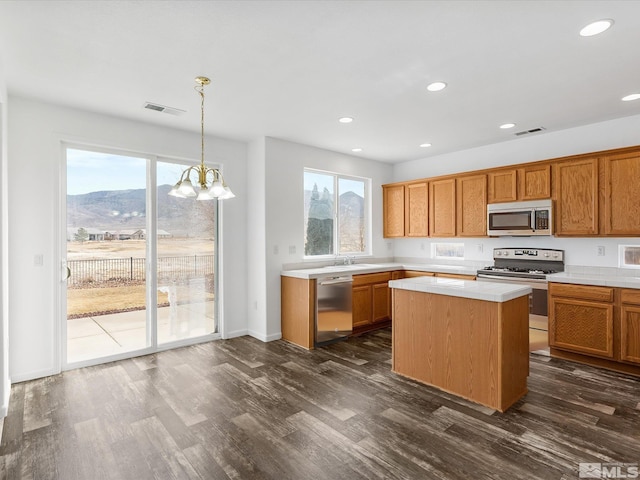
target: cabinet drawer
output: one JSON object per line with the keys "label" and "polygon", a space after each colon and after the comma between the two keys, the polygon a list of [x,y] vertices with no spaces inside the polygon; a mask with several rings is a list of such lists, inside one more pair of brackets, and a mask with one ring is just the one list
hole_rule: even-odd
{"label": "cabinet drawer", "polygon": [[391,278],[391,272],[384,272],[378,273],[356,275],[353,276],[353,286],[368,284],[381,283],[388,282]]}
{"label": "cabinet drawer", "polygon": [[629,304],[640,305],[640,290],[632,289],[621,289],[621,300],[623,304]]}
{"label": "cabinet drawer", "polygon": [[414,271],[405,271],[404,274],[403,278],[412,278],[426,276],[434,276],[436,275],[432,272]]}
{"label": "cabinet drawer", "polygon": [[613,302],[614,296],[614,289],[610,287],[604,287],[590,286],[569,284],[549,283],[549,293],[553,296],[574,298],[606,302]]}

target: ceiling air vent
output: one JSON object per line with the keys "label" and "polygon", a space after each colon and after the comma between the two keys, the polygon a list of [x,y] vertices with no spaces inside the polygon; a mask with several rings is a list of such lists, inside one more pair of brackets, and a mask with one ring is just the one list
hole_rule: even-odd
{"label": "ceiling air vent", "polygon": [[537,133],[545,130],[545,128],[543,127],[540,127],[536,128],[523,131],[518,132],[513,135],[517,136],[520,136],[533,133]]}
{"label": "ceiling air vent", "polygon": [[152,103],[147,101],[144,105],[144,108],[147,109],[160,112],[169,114],[178,116],[183,114],[187,112],[184,110]]}

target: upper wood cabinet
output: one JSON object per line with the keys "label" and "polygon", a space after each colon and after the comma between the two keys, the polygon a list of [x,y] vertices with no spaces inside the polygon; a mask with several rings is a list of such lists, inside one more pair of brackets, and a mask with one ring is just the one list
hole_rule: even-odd
{"label": "upper wood cabinet", "polygon": [[488,203],[512,202],[517,200],[517,170],[515,169],[499,170],[488,172]]}
{"label": "upper wood cabinet", "polygon": [[486,210],[487,198],[487,175],[475,175],[456,178],[456,223],[457,235],[470,237],[487,236],[486,222],[487,218]]}
{"label": "upper wood cabinet", "polygon": [[405,210],[404,206],[405,198],[405,185],[383,185],[383,237],[403,237],[405,234]]}
{"label": "upper wood cabinet", "polygon": [[551,165],[547,163],[542,165],[531,165],[519,168],[517,172],[518,182],[518,200],[529,200],[546,199],[551,198]]}
{"label": "upper wood cabinet", "polygon": [[598,158],[588,158],[580,160],[571,160],[555,163],[553,167],[553,197],[555,201],[555,235],[591,236],[599,234],[598,207]]}
{"label": "upper wood cabinet", "polygon": [[405,185],[405,234],[409,237],[428,237],[428,182],[418,182]]}
{"label": "upper wood cabinet", "polygon": [[456,235],[456,178],[445,179],[429,182],[429,228],[430,236],[435,237],[452,237]]}
{"label": "upper wood cabinet", "polygon": [[635,236],[640,235],[640,187],[640,153],[636,152],[616,156],[604,157],[601,161],[604,179],[603,220],[602,230],[605,235],[626,236],[631,235]]}
{"label": "upper wood cabinet", "polygon": [[520,168],[502,169],[498,169],[488,172],[488,203],[498,203],[551,198],[551,167],[549,163],[545,163],[541,165],[528,165]]}

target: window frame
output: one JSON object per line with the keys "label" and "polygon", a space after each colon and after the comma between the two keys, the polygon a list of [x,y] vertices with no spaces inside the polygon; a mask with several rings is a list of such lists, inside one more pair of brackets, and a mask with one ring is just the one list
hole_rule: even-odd
{"label": "window frame", "polygon": [[618,254],[618,260],[619,268],[630,269],[640,269],[640,264],[626,263],[625,259],[626,255],[627,248],[636,249],[640,249],[640,245],[634,245],[626,244],[624,245],[619,245]]}
{"label": "window frame", "polygon": [[[432,242],[431,245],[431,258],[442,260],[465,261],[465,246],[464,242]],[[462,256],[449,256],[437,255],[436,252],[439,245],[447,246],[454,249],[461,249],[462,253]]]}
{"label": "window frame", "polygon": [[[303,260],[322,260],[331,259],[348,256],[353,257],[371,257],[372,231],[371,206],[372,202],[371,195],[371,178],[345,174],[308,167],[304,167],[303,172],[303,198],[304,200],[304,176],[308,173],[324,175],[333,177],[333,225],[334,223],[332,242],[333,240],[334,253],[318,255],[309,255],[303,253]],[[362,182],[364,185],[364,210],[363,214],[364,222],[364,251],[360,252],[344,252],[340,251],[340,228],[338,214],[339,216],[339,182],[341,179]],[[303,221],[303,252],[305,252],[307,223]],[[306,214],[303,199],[302,205],[304,219]]]}

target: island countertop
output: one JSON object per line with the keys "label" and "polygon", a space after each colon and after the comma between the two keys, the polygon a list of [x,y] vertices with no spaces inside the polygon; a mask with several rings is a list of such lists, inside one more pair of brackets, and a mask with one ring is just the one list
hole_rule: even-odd
{"label": "island countertop", "polygon": [[426,293],[431,293],[486,301],[503,303],[516,298],[530,294],[532,289],[527,286],[513,284],[462,280],[436,277],[417,277],[389,281],[389,287],[393,289],[407,290]]}

